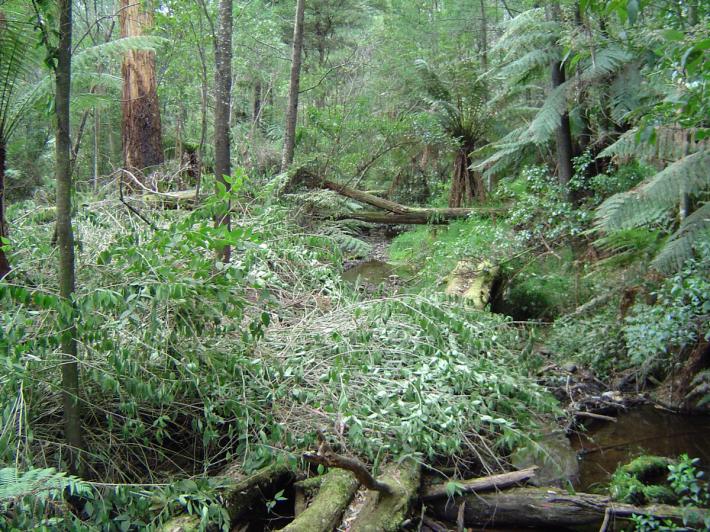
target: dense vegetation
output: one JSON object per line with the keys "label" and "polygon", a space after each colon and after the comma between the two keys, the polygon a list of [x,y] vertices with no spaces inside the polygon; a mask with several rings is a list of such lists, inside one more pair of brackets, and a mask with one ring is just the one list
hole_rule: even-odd
{"label": "dense vegetation", "polygon": [[[666,408],[707,413],[710,403],[710,60],[710,6],[701,0],[580,0],[543,3],[520,0],[249,0],[0,1],[0,529],[155,530],[182,512],[197,515],[201,527],[230,525],[218,472],[236,467],[243,476],[276,463],[308,471],[303,455],[325,434],[334,448],[375,470],[412,460],[450,477],[506,471],[516,448],[533,445],[554,427],[573,427],[580,402],[569,393],[570,374],[579,369],[605,391],[643,393]],[[366,221],[386,216],[390,230],[385,258],[399,274],[379,286],[343,281],[342,270],[377,251],[380,225]],[[708,506],[708,490],[686,456],[669,464],[669,501],[692,507]],[[648,487],[622,468],[613,476],[611,492],[619,501],[642,503]],[[445,290],[463,272],[485,292],[482,306]],[[666,526],[652,518],[634,517],[639,531]],[[260,504],[270,513],[284,499],[282,490]]]}

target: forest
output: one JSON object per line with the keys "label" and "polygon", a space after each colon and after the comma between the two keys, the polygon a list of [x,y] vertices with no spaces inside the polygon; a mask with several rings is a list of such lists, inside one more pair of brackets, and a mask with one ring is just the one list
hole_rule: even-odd
{"label": "forest", "polygon": [[523,530],[710,530],[710,215],[710,2],[689,0],[0,0],[0,530],[317,532]]}

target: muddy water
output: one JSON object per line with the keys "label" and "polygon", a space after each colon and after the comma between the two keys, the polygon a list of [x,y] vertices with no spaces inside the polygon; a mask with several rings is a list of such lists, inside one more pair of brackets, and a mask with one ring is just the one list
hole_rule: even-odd
{"label": "muddy water", "polygon": [[376,259],[372,259],[358,264],[350,268],[343,272],[342,277],[345,281],[353,283],[358,282],[377,286],[382,283],[390,283],[395,279],[400,278],[407,274],[407,269],[390,264]]}
{"label": "muddy water", "polygon": [[572,446],[580,455],[579,470],[579,477],[574,487],[580,491],[588,491],[607,483],[618,465],[622,465],[642,454],[649,454],[676,457],[683,453],[699,459],[707,477],[710,470],[710,417],[678,415],[650,406],[641,406],[619,414],[617,423],[594,422],[589,425],[586,433],[572,437]]}

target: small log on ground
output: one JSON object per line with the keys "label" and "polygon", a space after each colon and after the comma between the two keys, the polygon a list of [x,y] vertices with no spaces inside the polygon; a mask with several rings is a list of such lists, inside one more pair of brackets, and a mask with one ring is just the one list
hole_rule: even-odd
{"label": "small log on ground", "polygon": [[369,491],[364,504],[350,527],[350,532],[394,532],[400,530],[410,508],[412,500],[416,497],[420,481],[421,471],[420,464],[411,460],[407,460],[400,464],[392,464],[388,466],[379,481],[390,487],[390,493],[383,491]]}
{"label": "small log on ground", "polygon": [[584,525],[599,525],[605,520],[605,514],[609,513],[612,518],[625,519],[634,514],[652,516],[662,520],[668,519],[681,524],[685,516],[689,524],[702,526],[704,519],[710,517],[710,510],[698,510],[688,511],[678,507],[658,504],[641,507],[611,501],[609,497],[601,495],[582,493],[570,494],[560,490],[545,488],[516,488],[495,493],[473,494],[458,496],[451,500],[440,500],[433,503],[430,508],[432,514],[442,519],[455,522],[461,505],[465,502],[464,517],[464,525],[473,527],[494,526],[542,527],[549,529],[556,527],[570,527]]}
{"label": "small log on ground", "polygon": [[[229,467],[219,476],[229,481],[234,481],[226,486],[222,494],[225,506],[233,523],[237,522],[248,514],[257,502],[276,487],[290,482],[295,474],[285,465],[279,463],[262,469],[247,477],[242,476],[238,467]],[[199,530],[200,520],[199,516],[189,515],[180,515],[166,522],[161,529],[164,532],[190,532]]]}
{"label": "small log on ground", "polygon": [[[466,493],[487,491],[505,488],[524,482],[534,477],[537,467],[533,466],[519,471],[516,471],[457,482],[457,494]],[[431,486],[425,489],[421,497],[423,501],[429,501],[448,496],[447,488],[447,484],[440,484]]]}
{"label": "small log on ground", "polygon": [[356,478],[348,471],[333,469],[324,476],[318,492],[310,504],[302,513],[298,514],[294,520],[282,530],[288,532],[330,532],[336,528],[345,510],[354,496],[359,484]]}

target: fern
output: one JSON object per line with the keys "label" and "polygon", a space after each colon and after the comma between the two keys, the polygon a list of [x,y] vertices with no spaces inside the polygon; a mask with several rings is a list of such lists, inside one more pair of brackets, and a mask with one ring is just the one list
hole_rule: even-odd
{"label": "fern", "polygon": [[710,164],[710,150],[703,150],[676,161],[635,188],[630,191],[615,195],[607,200],[597,209],[596,224],[600,230],[611,231],[657,222],[664,212],[676,205],[683,193],[695,193],[710,188],[710,174],[706,171]]}
{"label": "fern", "polygon": [[65,490],[74,495],[87,495],[90,491],[90,485],[75,477],[67,475],[63,472],[59,472],[52,468],[38,468],[22,472],[15,468],[9,467],[0,469],[0,509],[4,509],[7,503],[29,496],[43,498],[58,499],[62,497]]}
{"label": "fern", "polygon": [[593,82],[605,77],[619,70],[633,59],[633,56],[627,51],[615,45],[611,45],[598,51],[589,57],[588,63],[581,73],[580,78],[586,82]]}
{"label": "fern", "polygon": [[686,259],[692,255],[698,240],[710,241],[710,203],[706,203],[682,221],[679,228],[669,239],[666,245],[652,262],[652,266],[661,272],[668,273],[681,269]]}
{"label": "fern", "polygon": [[346,225],[340,224],[326,225],[322,230],[321,234],[333,240],[344,255],[354,257],[366,257],[372,252],[372,245],[364,241],[351,234],[350,230]]}
{"label": "fern", "polygon": [[568,112],[568,99],[570,90],[572,86],[572,81],[567,81],[554,89],[545,101],[542,107],[528,129],[528,134],[531,140],[538,144],[546,142],[560,125],[560,120],[563,115]]}

